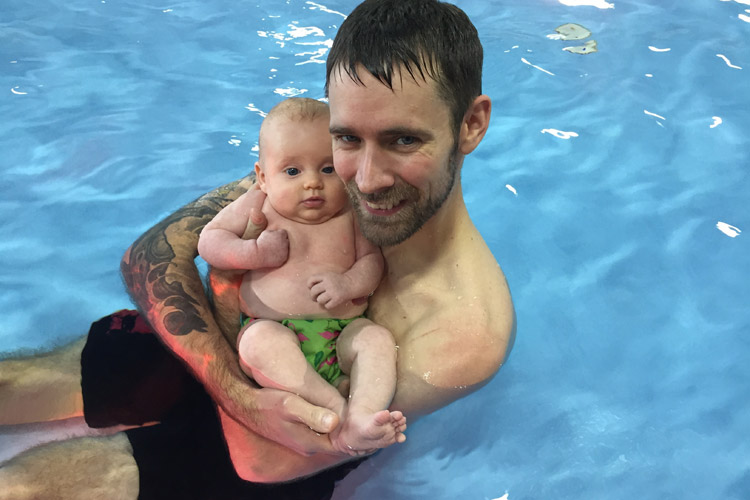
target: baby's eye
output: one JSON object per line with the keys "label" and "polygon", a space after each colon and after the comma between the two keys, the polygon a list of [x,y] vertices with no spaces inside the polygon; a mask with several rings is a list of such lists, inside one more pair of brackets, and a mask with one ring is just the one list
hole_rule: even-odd
{"label": "baby's eye", "polygon": [[295,176],[299,174],[300,173],[299,169],[294,167],[291,167],[284,170],[285,173],[290,176]]}
{"label": "baby's eye", "polygon": [[322,169],[323,174],[324,173],[327,174],[331,174],[335,172],[335,170],[333,166],[327,166]]}

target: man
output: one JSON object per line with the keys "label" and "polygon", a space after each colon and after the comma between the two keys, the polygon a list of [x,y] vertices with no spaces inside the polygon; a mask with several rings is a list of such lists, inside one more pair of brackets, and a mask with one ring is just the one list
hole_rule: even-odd
{"label": "man", "polygon": [[[403,411],[411,422],[479,388],[493,376],[510,353],[515,333],[515,315],[503,273],[468,217],[459,180],[464,157],[475,149],[486,133],[491,111],[490,99],[481,93],[482,50],[475,29],[461,9],[432,0],[369,0],[360,5],[342,25],[328,57],[326,86],[330,102],[335,169],[345,183],[365,236],[383,249],[388,273],[370,301],[367,317],[391,330],[398,345],[398,382],[391,408]],[[193,261],[201,228],[225,205],[252,185],[246,179],[208,194],[172,215],[142,236],[124,255],[122,267],[129,291],[163,342],[188,366],[218,406],[223,435],[237,475],[244,481],[279,482],[327,471],[306,481],[318,484],[321,477],[339,478],[336,466],[352,458],[332,453],[327,437],[317,434],[331,432],[338,424],[336,415],[286,392],[256,387],[240,370],[236,355],[212,314]],[[143,443],[166,442],[153,453],[194,440],[209,444],[216,435],[193,438],[191,434],[211,420],[211,411],[200,410],[198,420],[185,417],[188,408],[206,408],[199,391],[185,390],[181,381],[175,391],[163,391],[165,395],[189,394],[165,405],[163,411],[143,411],[130,421],[117,417],[110,422],[106,409],[100,423],[142,424],[155,419],[165,423],[128,432],[129,444],[122,436],[95,442],[99,449],[86,455],[63,443],[65,461],[81,460],[75,471],[56,460],[63,452],[42,450],[0,471],[0,478],[23,484],[18,478],[33,471],[41,458],[48,457],[47,477],[66,474],[77,487],[92,481],[84,472],[98,467],[121,472],[111,488],[129,499],[138,488],[138,477],[129,450],[136,456],[142,498],[158,495],[158,482],[166,473],[150,467]],[[201,494],[190,484],[184,488],[195,498],[211,498],[228,475],[213,471]],[[237,295],[230,282],[214,280],[215,304],[225,304]],[[180,451],[154,461],[160,466],[174,461],[195,463],[200,450]],[[108,333],[114,323],[137,325],[141,319],[128,316],[107,323]],[[108,486],[111,475],[96,474],[99,489]],[[197,476],[208,461],[200,458],[190,475]],[[256,209],[253,214],[256,232],[265,223]],[[164,439],[160,429],[186,428]],[[216,318],[227,317],[227,311],[218,307]],[[318,497],[330,496],[330,485]],[[315,498],[307,488],[304,498]]]}

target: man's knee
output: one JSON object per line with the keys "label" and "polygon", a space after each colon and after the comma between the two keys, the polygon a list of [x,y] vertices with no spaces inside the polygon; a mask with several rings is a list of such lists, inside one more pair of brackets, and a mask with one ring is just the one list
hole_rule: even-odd
{"label": "man's knee", "polygon": [[0,466],[0,500],[11,499],[95,499],[105,498],[119,500],[136,499],[138,495],[138,470],[127,438],[123,433],[111,437],[81,438],[44,445],[27,451]]}
{"label": "man's knee", "polygon": [[0,361],[0,397],[4,402],[4,410],[0,416],[0,425],[9,425],[66,419],[82,415],[82,401],[80,381],[81,377],[80,358],[85,341],[84,337],[51,352],[9,359]]}

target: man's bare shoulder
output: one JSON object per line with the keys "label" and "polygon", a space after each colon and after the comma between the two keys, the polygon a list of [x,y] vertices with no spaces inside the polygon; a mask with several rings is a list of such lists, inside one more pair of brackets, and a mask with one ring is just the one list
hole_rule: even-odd
{"label": "man's bare shoulder", "polygon": [[455,281],[453,286],[431,290],[429,305],[399,340],[399,382],[395,402],[396,408],[424,414],[443,406],[483,386],[494,376],[508,357],[515,338],[516,321],[513,303],[502,273],[487,272],[469,279],[467,268],[463,278]]}
{"label": "man's bare shoulder", "polygon": [[[435,384],[444,384],[469,386],[480,383],[493,375],[503,363],[511,347],[515,331],[515,312],[507,289],[496,289],[489,296],[475,295],[457,295],[442,303],[430,317],[426,318],[410,332],[407,342],[415,342],[418,346],[414,351],[415,359],[425,368],[432,372]],[[441,383],[440,377],[446,378]]]}

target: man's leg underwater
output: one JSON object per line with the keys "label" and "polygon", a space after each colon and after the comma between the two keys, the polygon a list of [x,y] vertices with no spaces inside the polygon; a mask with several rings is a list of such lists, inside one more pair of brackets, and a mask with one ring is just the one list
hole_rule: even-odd
{"label": "man's leg underwater", "polygon": [[84,337],[51,352],[15,359],[0,360],[0,425],[10,425],[53,421],[83,416],[83,403],[81,391],[81,353],[87,338]]}
{"label": "man's leg underwater", "polygon": [[88,437],[47,444],[29,450],[0,465],[0,500],[44,499],[49,500],[96,500],[101,499],[126,500],[138,498],[139,474],[129,441],[124,433],[107,437]]}

